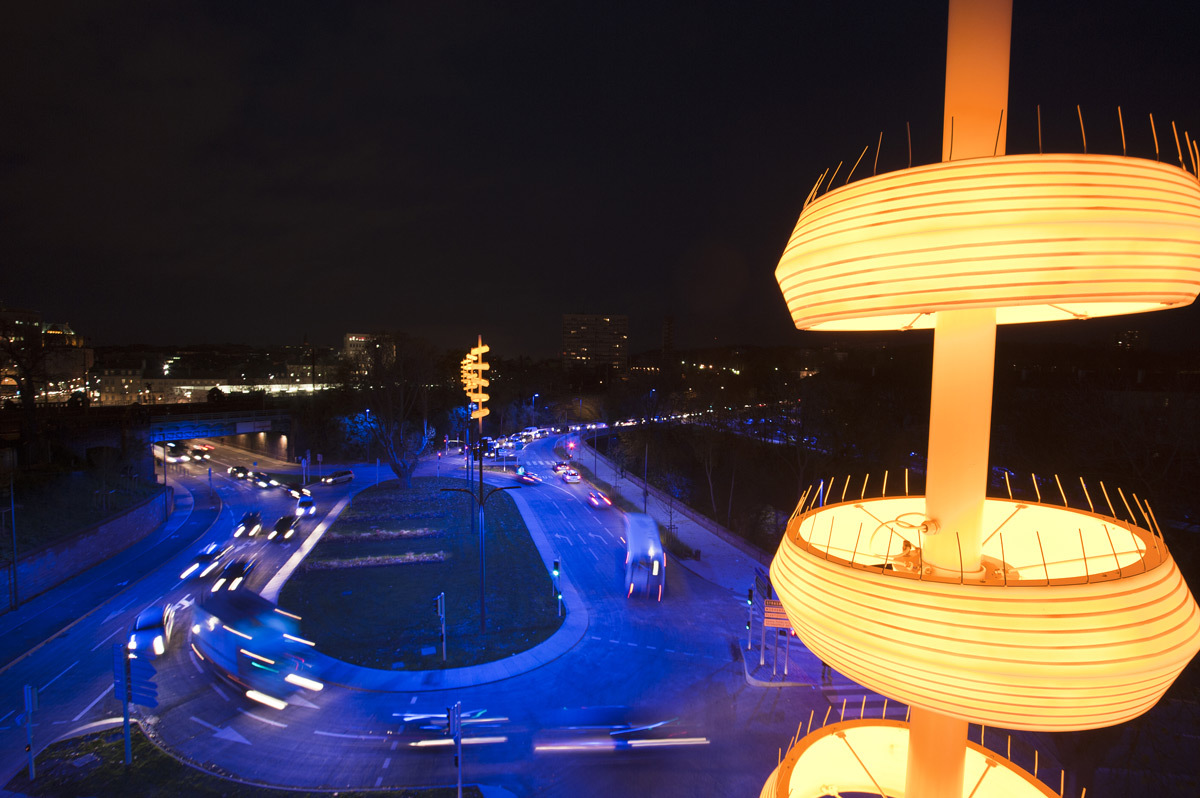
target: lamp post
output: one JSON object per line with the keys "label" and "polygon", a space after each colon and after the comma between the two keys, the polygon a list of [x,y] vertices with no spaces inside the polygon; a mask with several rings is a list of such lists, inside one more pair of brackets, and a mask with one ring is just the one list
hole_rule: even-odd
{"label": "lamp post", "polygon": [[532,409],[534,418],[536,424],[536,399],[540,396],[539,392],[532,395]]}
{"label": "lamp post", "polygon": [[443,488],[442,492],[462,492],[471,497],[474,511],[474,506],[477,502],[478,507],[480,590],[480,633],[486,633],[485,586],[485,544],[484,507],[489,498],[501,491],[517,489],[522,486],[503,486],[493,488],[485,494],[483,489],[482,474],[480,474],[480,494],[478,498],[473,491],[461,488]]}

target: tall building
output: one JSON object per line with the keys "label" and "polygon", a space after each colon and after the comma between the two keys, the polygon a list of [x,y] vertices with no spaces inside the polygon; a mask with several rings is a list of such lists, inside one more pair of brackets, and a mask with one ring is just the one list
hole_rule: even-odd
{"label": "tall building", "polygon": [[624,374],[628,368],[628,316],[617,315],[564,314],[562,324],[562,360],[564,368],[569,371],[584,371],[602,375],[607,373]]}
{"label": "tall building", "polygon": [[396,343],[390,335],[374,333],[345,333],[342,352],[343,359],[350,365],[354,374],[362,376],[368,374],[375,363],[386,367],[395,361],[396,353]]}

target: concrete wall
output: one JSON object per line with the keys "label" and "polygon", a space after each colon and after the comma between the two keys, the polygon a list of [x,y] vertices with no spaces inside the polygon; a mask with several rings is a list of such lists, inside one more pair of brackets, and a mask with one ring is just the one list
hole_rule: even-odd
{"label": "concrete wall", "polygon": [[[130,508],[122,513],[83,531],[71,538],[23,555],[19,558],[17,580],[19,601],[23,603],[94,566],[141,540],[160,526],[174,509],[173,489],[167,489]],[[11,567],[6,567],[0,575],[0,612],[7,612],[12,606]]]}
{"label": "concrete wall", "polygon": [[223,444],[244,450],[251,455],[260,454],[272,459],[288,462],[289,457],[287,437],[277,432],[250,432],[234,435],[221,436],[220,440]]}

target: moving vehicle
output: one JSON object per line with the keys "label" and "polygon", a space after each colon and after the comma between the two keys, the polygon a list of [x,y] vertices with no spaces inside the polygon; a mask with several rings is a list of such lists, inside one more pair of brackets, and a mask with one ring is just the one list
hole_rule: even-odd
{"label": "moving vehicle", "polygon": [[648,515],[632,513],[625,516],[625,537],[627,546],[624,583],[627,590],[627,597],[632,597],[635,592],[649,596],[655,596],[661,601],[665,583],[666,560],[656,521]]}
{"label": "moving vehicle", "polygon": [[225,565],[217,579],[214,583],[211,592],[216,592],[224,588],[229,591],[237,591],[244,581],[254,569],[256,565],[256,560],[245,558],[238,558]]}
{"label": "moving vehicle", "polygon": [[164,460],[168,463],[173,463],[186,462],[190,461],[191,457],[185,448],[181,445],[174,442],[153,443],[153,453],[155,458],[160,461]]}
{"label": "moving vehicle", "polygon": [[310,496],[306,496],[302,495],[297,499],[295,511],[296,516],[315,515],[315,500]]}
{"label": "moving vehicle", "polygon": [[245,479],[249,476],[251,472],[243,466],[231,466],[227,469],[227,473],[237,479]]}
{"label": "moving vehicle", "polygon": [[599,509],[605,509],[611,507],[613,503],[610,497],[598,490],[588,492],[588,500],[591,505]]}
{"label": "moving vehicle", "polygon": [[566,483],[578,483],[581,481],[581,477],[578,471],[569,468],[563,472],[561,478]]}
{"label": "moving vehicle", "polygon": [[308,488],[304,487],[298,483],[292,482],[281,482],[279,486],[290,495],[294,498],[299,498],[302,496],[311,496],[311,492]]}
{"label": "moving vehicle", "polygon": [[561,461],[554,463],[552,469],[553,473],[560,474],[571,469],[568,463]]}
{"label": "moving vehicle", "polygon": [[542,480],[535,475],[525,470],[522,467],[518,469],[517,478],[519,481],[525,484],[534,485],[541,484]]}
{"label": "moving vehicle", "polygon": [[221,559],[232,552],[233,546],[222,548],[215,542],[207,545],[198,553],[191,564],[180,574],[180,579],[186,579],[193,576],[204,578],[210,575],[222,564]]}
{"label": "moving vehicle", "polygon": [[257,511],[251,511],[244,514],[234,530],[234,537],[239,537],[244,534],[250,537],[255,535],[262,529],[262,522],[261,513]]}
{"label": "moving vehicle", "polygon": [[137,652],[137,656],[152,659],[164,654],[173,633],[175,614],[174,605],[154,605],[140,612],[134,622],[127,645],[128,650]]}
{"label": "moving vehicle", "polygon": [[354,479],[354,473],[350,470],[338,470],[331,473],[322,479],[323,484],[335,484],[349,482]]}
{"label": "moving vehicle", "polygon": [[267,540],[275,540],[281,542],[290,539],[294,534],[299,523],[300,519],[299,515],[284,515],[279,518],[275,524],[272,530],[267,536]]}

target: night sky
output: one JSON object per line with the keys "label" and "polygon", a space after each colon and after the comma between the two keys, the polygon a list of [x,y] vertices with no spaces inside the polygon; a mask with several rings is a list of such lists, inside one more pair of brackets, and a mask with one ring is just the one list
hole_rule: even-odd
{"label": "night sky", "polygon": [[[481,333],[499,356],[555,354],[563,312],[627,314],[633,352],[659,347],[663,317],[674,316],[676,345],[801,343],[814,340],[793,330],[772,273],[808,191],[821,171],[872,147],[855,177],[868,175],[878,134],[884,134],[880,171],[906,164],[905,121],[911,122],[916,162],[940,158],[946,3],[741,0],[726,2],[349,2],[28,2],[7,4],[0,33],[0,304],[41,310],[47,320],[67,321],[93,344],[150,343],[339,343],[343,332],[398,328],[464,350]],[[1154,112],[1164,152],[1175,159],[1169,124],[1200,135],[1195,2],[1015,2],[1008,151],[1036,151],[1035,107],[1041,103],[1046,150],[1081,151],[1075,104],[1083,106],[1090,151],[1121,151],[1115,106],[1122,105],[1132,154],[1153,156],[1147,113]],[[1178,330],[1200,330],[1200,315],[1191,309],[1155,314]]]}

